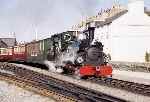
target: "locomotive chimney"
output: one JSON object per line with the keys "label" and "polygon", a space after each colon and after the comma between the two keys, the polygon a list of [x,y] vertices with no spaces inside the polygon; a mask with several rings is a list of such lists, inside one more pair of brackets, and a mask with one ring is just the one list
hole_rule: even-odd
{"label": "locomotive chimney", "polygon": [[94,35],[95,27],[88,27],[88,29],[83,32],[86,36],[86,40],[87,38],[89,42],[89,44],[93,41],[94,37]]}
{"label": "locomotive chimney", "polygon": [[93,41],[94,37],[94,35],[95,27],[89,27],[91,28],[87,28],[89,29],[89,33],[90,43]]}

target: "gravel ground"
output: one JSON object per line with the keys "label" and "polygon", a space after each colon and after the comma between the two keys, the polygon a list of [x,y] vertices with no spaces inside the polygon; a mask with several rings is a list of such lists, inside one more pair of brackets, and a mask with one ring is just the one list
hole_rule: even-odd
{"label": "gravel ground", "polygon": [[123,80],[129,81],[137,83],[142,83],[143,84],[150,85],[150,73],[138,72],[127,71],[113,70],[113,78]]}
{"label": "gravel ground", "polygon": [[46,96],[41,96],[32,92],[25,90],[19,87],[12,84],[10,84],[5,81],[0,80],[0,102],[57,102],[55,101],[51,98],[45,97]]}

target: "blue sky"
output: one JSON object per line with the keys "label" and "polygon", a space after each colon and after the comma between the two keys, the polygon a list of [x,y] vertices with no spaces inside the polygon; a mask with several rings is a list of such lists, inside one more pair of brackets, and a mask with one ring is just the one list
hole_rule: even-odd
{"label": "blue sky", "polygon": [[[7,35],[9,35],[9,33],[15,32],[18,41],[30,41],[34,39],[35,39],[35,29],[37,29],[39,39],[49,36],[57,32],[61,32],[66,30],[73,25],[78,23],[82,18],[82,17],[94,15],[103,8],[110,8],[114,0],[0,0],[0,36]],[[120,4],[127,5],[127,0],[118,0]],[[150,8],[150,0],[145,0],[145,5]]]}

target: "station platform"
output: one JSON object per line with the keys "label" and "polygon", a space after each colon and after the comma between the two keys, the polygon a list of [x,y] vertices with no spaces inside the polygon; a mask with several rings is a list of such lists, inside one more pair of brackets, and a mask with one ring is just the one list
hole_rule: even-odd
{"label": "station platform", "polygon": [[134,82],[143,84],[150,85],[150,73],[138,72],[127,71],[115,70],[114,68],[113,73],[113,78],[122,80]]}

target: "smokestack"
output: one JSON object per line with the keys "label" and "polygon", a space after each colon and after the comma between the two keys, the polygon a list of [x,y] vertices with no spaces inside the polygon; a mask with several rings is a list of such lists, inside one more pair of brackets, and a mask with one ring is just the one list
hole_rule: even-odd
{"label": "smokestack", "polygon": [[136,16],[139,16],[144,15],[144,0],[128,0],[128,12]]}

